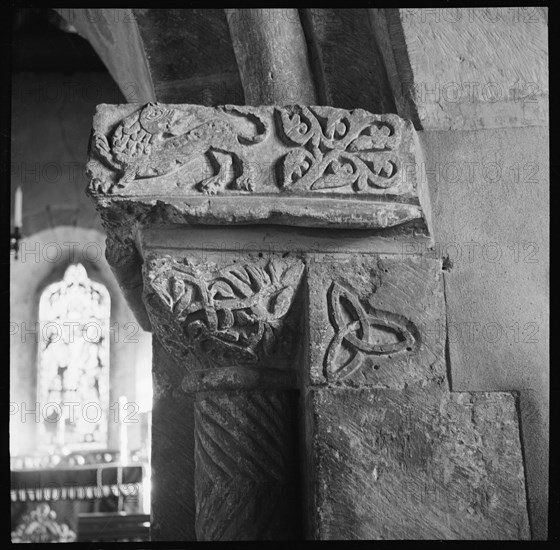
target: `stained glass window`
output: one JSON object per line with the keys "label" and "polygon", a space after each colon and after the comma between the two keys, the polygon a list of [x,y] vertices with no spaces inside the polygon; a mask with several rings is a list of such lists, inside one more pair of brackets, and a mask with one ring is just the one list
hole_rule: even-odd
{"label": "stained glass window", "polygon": [[42,449],[75,451],[106,448],[109,398],[109,349],[110,295],[104,286],[89,279],[85,268],[80,264],[72,264],[67,269],[62,280],[48,286],[41,295],[39,307],[40,334],[38,366],[38,400],[41,408],[40,445]]}

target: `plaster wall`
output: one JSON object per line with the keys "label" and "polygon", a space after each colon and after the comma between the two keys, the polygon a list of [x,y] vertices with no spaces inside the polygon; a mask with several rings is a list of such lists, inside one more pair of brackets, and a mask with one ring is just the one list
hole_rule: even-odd
{"label": "plaster wall", "polygon": [[536,127],[489,129],[470,131],[431,131],[419,132],[426,159],[426,172],[430,188],[436,246],[434,252],[424,251],[428,258],[432,253],[444,258],[448,333],[448,343],[452,391],[518,391],[520,399],[521,431],[524,452],[530,519],[534,539],[545,539],[547,532],[549,396],[549,219],[546,213],[549,207],[549,127]]}

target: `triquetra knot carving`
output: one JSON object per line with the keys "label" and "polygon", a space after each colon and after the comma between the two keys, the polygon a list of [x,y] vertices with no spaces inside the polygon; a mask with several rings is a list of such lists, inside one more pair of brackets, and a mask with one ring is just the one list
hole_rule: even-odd
{"label": "triquetra knot carving", "polygon": [[379,309],[369,308],[369,314],[357,297],[349,290],[334,281],[328,292],[328,312],[335,333],[328,347],[325,358],[325,366],[328,379],[341,380],[348,377],[363,366],[364,357],[368,355],[375,355],[379,356],[413,351],[419,346],[419,334],[413,323],[401,315]]}

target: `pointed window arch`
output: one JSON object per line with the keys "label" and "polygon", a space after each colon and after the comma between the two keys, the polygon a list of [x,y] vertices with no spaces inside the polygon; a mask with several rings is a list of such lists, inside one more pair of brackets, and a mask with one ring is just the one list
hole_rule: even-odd
{"label": "pointed window arch", "polygon": [[41,423],[39,433],[41,448],[73,451],[103,448],[107,447],[107,426],[109,399],[109,348],[110,296],[106,287],[89,279],[86,269],[80,264],[71,264],[67,269],[62,280],[47,286],[41,295],[39,306],[40,335],[38,365],[38,400],[41,411]]}

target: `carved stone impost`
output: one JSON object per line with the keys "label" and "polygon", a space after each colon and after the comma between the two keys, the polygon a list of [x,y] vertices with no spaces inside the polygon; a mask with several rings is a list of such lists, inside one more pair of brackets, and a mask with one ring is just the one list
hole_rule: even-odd
{"label": "carved stone impost", "polygon": [[[266,219],[276,211],[289,216],[284,223],[300,225],[319,224],[386,228],[414,220],[427,230],[426,199],[418,189],[418,150],[412,125],[395,115],[375,115],[359,109],[349,111],[328,107],[287,106],[283,107],[251,107],[227,106],[212,108],[193,105],[169,105],[149,104],[142,107],[133,104],[119,106],[101,105],[98,109],[91,138],[88,168],[91,194],[118,197],[143,197],[147,204],[159,198],[193,198],[189,204],[175,204],[179,213],[212,223],[220,219],[228,223],[235,211],[214,212],[212,206],[225,203],[208,197],[236,197],[235,209],[241,209],[245,217],[254,221]],[[340,217],[331,220],[320,212],[324,205],[335,207]],[[270,199],[254,212],[246,206],[254,206],[263,195]],[[211,208],[196,210],[205,203]]]}

